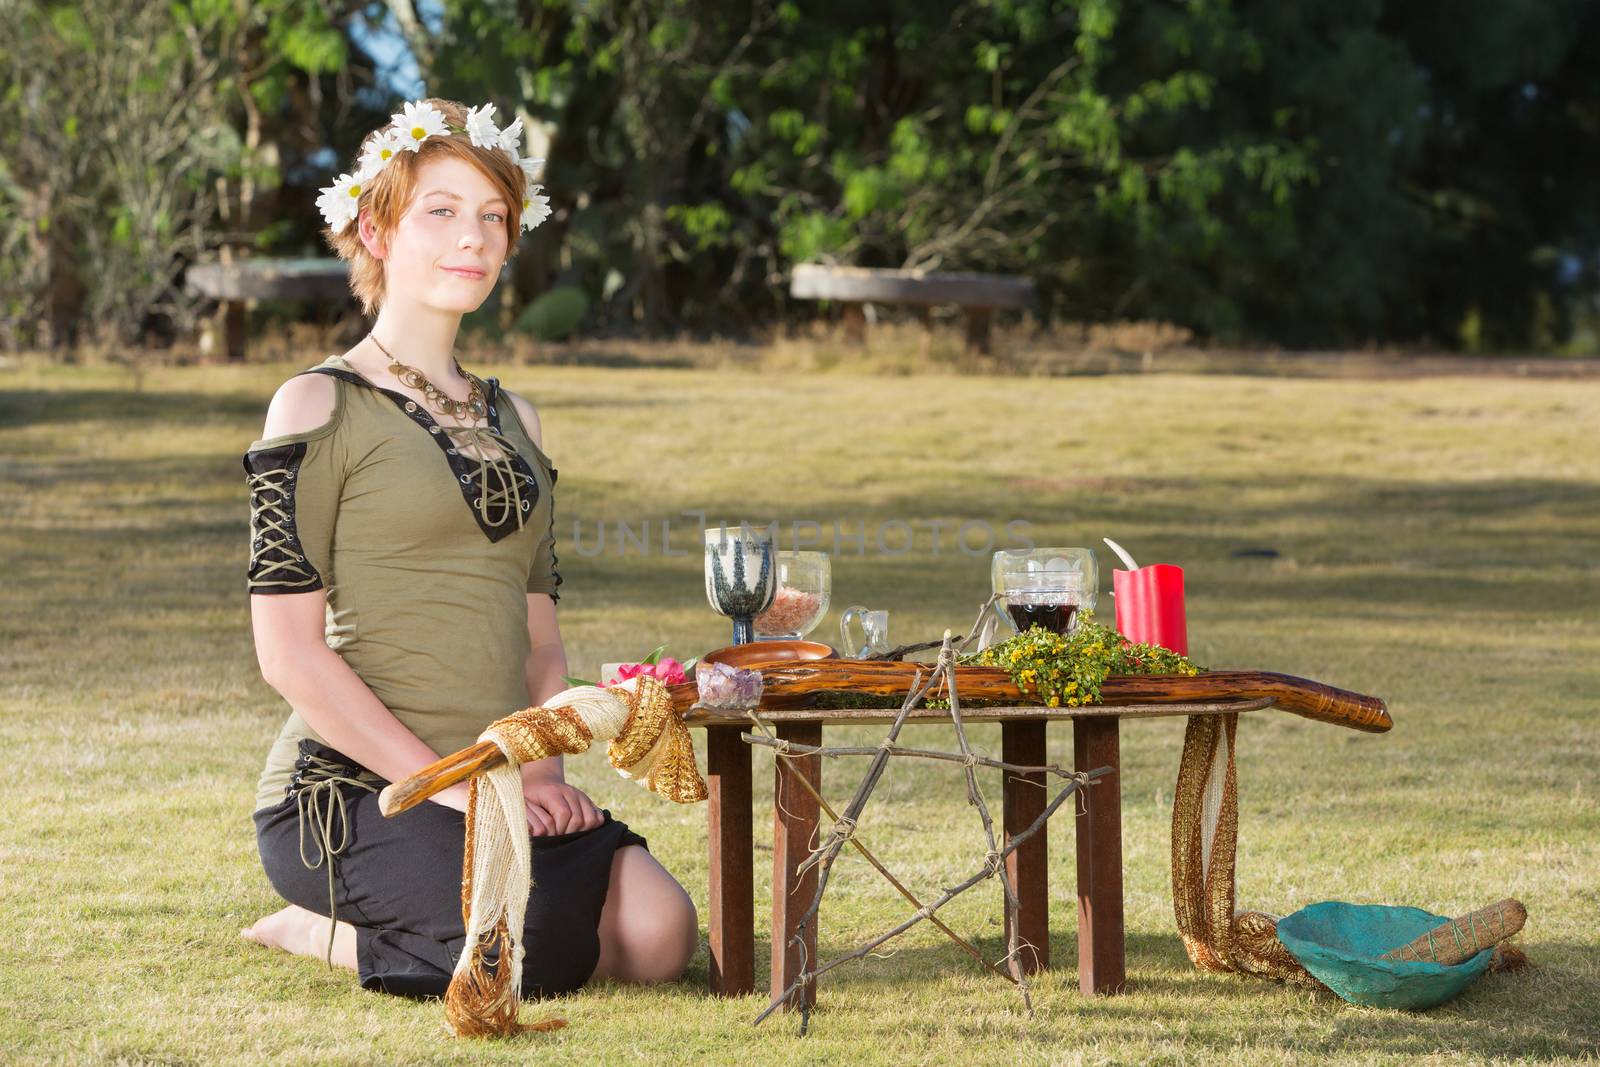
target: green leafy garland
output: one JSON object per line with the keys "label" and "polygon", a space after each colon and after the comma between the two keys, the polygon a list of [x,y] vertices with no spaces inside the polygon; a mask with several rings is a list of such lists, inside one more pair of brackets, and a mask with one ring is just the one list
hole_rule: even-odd
{"label": "green leafy garland", "polygon": [[[1047,707],[1076,706],[1100,702],[1102,684],[1108,675],[1143,674],[1168,674],[1197,675],[1203,670],[1181,655],[1162,647],[1128,641],[1119,631],[1093,621],[1093,610],[1083,611],[1076,629],[1064,637],[1035,624],[1027,630],[956,661],[960,665],[1004,667],[1019,690]],[[948,707],[948,700],[927,700],[929,706]]]}

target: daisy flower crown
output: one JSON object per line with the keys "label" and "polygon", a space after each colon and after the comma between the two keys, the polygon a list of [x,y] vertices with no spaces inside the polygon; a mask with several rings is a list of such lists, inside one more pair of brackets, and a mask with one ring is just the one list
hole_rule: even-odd
{"label": "daisy flower crown", "polygon": [[429,137],[465,133],[477,148],[502,150],[525,173],[520,229],[523,233],[545,221],[552,214],[548,197],[540,194],[544,186],[534,180],[543,168],[544,159],[520,157],[522,126],[520,117],[502,129],[493,122],[495,107],[492,103],[469,109],[464,126],[450,123],[436,107],[422,100],[405,103],[402,112],[391,115],[391,123],[367,142],[354,173],[341,174],[331,185],[322,188],[316,204],[332,232],[341,233],[358,215],[358,202],[363,190],[401,150],[417,151]]}

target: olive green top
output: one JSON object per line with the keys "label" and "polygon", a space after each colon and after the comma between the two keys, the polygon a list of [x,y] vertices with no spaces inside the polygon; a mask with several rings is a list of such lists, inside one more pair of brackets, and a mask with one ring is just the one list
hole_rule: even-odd
{"label": "olive green top", "polygon": [[[552,495],[557,473],[493,378],[479,381],[489,405],[488,428],[447,427],[404,394],[378,387],[336,355],[321,364],[300,373],[322,373],[334,378],[336,402],[329,420],[315,429],[252,442],[243,459],[251,496],[249,593],[269,596],[326,590],[325,640],[402,723],[441,756],[470,745],[491,721],[530,704],[524,666],[530,651],[526,593],[543,592],[558,600]],[[272,745],[258,783],[255,808],[272,807],[284,799],[302,737],[324,743],[297,712],[291,712]]]}

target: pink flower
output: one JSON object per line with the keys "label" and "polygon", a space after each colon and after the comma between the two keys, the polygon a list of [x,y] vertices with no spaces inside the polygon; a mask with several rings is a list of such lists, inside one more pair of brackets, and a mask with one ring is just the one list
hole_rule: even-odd
{"label": "pink flower", "polygon": [[611,672],[602,676],[601,685],[605,687],[614,686],[630,678],[643,675],[655,678],[669,685],[687,683],[690,679],[687,665],[669,656],[659,656],[662,650],[658,648],[645,661],[607,665]]}
{"label": "pink flower", "polygon": [[667,684],[681,684],[688,681],[683,665],[673,657],[665,656],[653,666],[651,672],[653,676]]}
{"label": "pink flower", "polygon": [[608,684],[615,684],[648,671],[647,665],[640,663],[624,663],[617,665],[612,679]]}
{"label": "pink flower", "polygon": [[656,678],[667,684],[680,684],[688,681],[687,674],[682,664],[672,657],[665,657],[657,664],[639,663],[625,663],[617,665],[611,677],[605,681],[605,685],[614,685],[634,676],[644,675]]}

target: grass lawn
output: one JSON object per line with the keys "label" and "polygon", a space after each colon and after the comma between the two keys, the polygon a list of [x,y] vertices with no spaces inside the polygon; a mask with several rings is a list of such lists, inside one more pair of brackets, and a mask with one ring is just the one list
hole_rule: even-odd
{"label": "grass lawn", "polygon": [[[1456,1001],[1423,1015],[1365,1009],[1265,981],[1199,973],[1186,960],[1170,911],[1169,830],[1182,720],[1134,722],[1123,729],[1129,995],[1089,1002],[1076,993],[1072,834],[1065,820],[1051,828],[1053,971],[1038,980],[1031,1019],[1011,991],[925,924],[875,957],[825,977],[809,1037],[787,1016],[750,1027],[766,998],[710,999],[704,948],[681,983],[649,989],[600,984],[555,1007],[570,1028],[505,1044],[468,1043],[445,1036],[440,1006],[362,992],[351,974],[243,943],[236,931],[279,904],[259,867],[249,816],[256,771],[287,709],[255,669],[243,583],[246,510],[240,452],[256,437],[273,387],[301,364],[148,370],[15,366],[0,373],[0,739],[13,770],[0,777],[0,1062],[259,1063],[611,1063],[1339,1061],[1593,1058],[1600,1047],[1600,436],[1600,383],[1477,378],[1377,382],[1182,375],[1034,379],[522,366],[495,370],[542,409],[547,449],[562,472],[557,507],[564,637],[576,675],[665,643],[680,659],[726,643],[729,627],[707,608],[695,546],[699,519],[805,520],[867,534],[865,555],[848,539],[835,559],[834,607],[816,636],[836,642],[838,613],[851,604],[890,608],[897,642],[962,632],[988,588],[988,554],[955,547],[958,523],[1024,521],[1035,544],[1123,542],[1144,562],[1179,562],[1187,572],[1192,657],[1206,666],[1281,670],[1386,698],[1398,725],[1388,736],[1361,735],[1271,711],[1241,719],[1239,905],[1282,914],[1321,899],[1407,904],[1453,914],[1516,895],[1531,915],[1522,942],[1538,969],[1483,978]],[[957,766],[897,766],[876,793],[859,835],[926,899],[971,869],[983,851]],[[619,778],[594,754],[569,760],[570,778],[644,834],[706,912],[705,810],[673,807]],[[906,914],[892,890],[847,849],[822,915],[823,956],[845,951]],[[1000,956],[999,889],[966,893],[941,916]],[[843,805],[864,764],[825,767],[824,791]],[[771,754],[756,752],[758,828],[770,820]],[[616,523],[649,524],[652,550],[618,552]],[[1070,730],[1051,730],[1051,759],[1070,762]],[[765,851],[757,852],[757,914],[768,908]],[[947,747],[931,726],[907,734],[914,743]],[[977,743],[998,752],[998,728],[978,727]],[[829,738],[866,742],[875,732],[837,730]],[[662,520],[672,520],[672,556],[661,552]]]}

